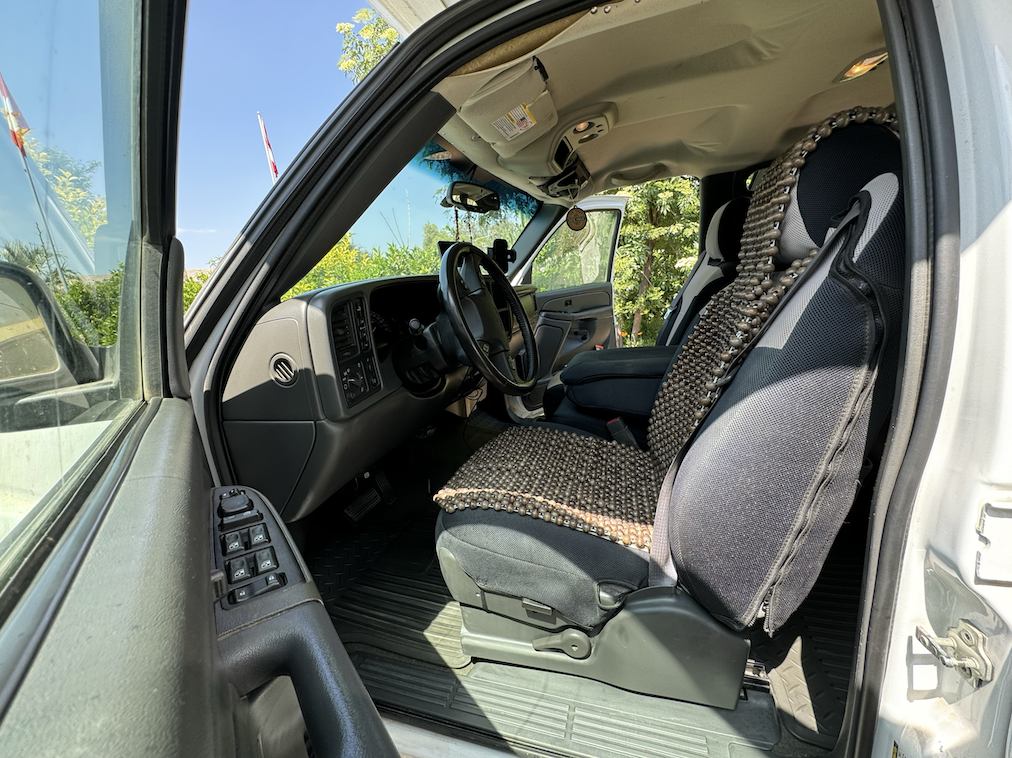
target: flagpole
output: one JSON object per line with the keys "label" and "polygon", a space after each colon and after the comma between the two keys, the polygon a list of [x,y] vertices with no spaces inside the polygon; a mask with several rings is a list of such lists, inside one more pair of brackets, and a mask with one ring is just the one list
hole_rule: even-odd
{"label": "flagpole", "polygon": [[45,209],[40,199],[28,164],[26,155],[22,151],[22,159],[25,171],[30,185],[45,228],[54,257],[54,263],[65,293],[68,291],[69,287],[52,234]]}
{"label": "flagpole", "polygon": [[272,186],[277,183],[278,176],[278,172],[274,158],[272,148],[269,141],[265,124],[260,112],[258,110],[257,115],[270,174],[272,181]]}
{"label": "flagpole", "polygon": [[54,256],[53,261],[58,275],[65,292],[69,289],[66,278],[55,243],[45,209],[41,201],[30,170],[24,145],[24,135],[30,130],[27,123],[16,104],[0,74],[0,98],[3,102],[4,115],[9,127],[12,140],[22,156],[23,165]]}

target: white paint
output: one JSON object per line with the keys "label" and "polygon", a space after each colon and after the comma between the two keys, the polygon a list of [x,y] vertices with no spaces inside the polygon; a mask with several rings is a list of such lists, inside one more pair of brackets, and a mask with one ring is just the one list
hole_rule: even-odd
{"label": "white paint", "polygon": [[61,479],[64,475],[84,454],[109,425],[109,421],[103,421],[23,431],[0,433],[0,539],[14,528],[17,524]]}

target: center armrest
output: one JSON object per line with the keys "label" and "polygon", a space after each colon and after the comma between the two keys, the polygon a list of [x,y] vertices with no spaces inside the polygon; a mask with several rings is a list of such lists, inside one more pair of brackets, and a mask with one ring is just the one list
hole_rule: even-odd
{"label": "center armrest", "polygon": [[598,351],[583,353],[575,357],[562,372],[560,377],[565,387],[566,397],[580,408],[590,411],[607,411],[619,415],[645,418],[649,416],[661,382],[666,375],[677,350],[678,346],[661,346]]}
{"label": "center armrest", "polygon": [[666,374],[677,350],[678,346],[661,346],[657,347],[622,348],[579,353],[561,372],[561,381],[567,385],[574,385],[611,378],[660,378]]}

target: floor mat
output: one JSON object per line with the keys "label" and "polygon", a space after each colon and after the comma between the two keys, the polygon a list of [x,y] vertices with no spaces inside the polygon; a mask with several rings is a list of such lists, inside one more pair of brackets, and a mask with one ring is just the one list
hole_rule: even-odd
{"label": "floor mat", "polygon": [[584,758],[624,757],[633,758],[684,758],[706,756],[730,758],[767,757],[780,735],[770,694],[750,691],[734,712],[636,694],[597,682],[567,675],[483,662],[463,672],[356,650],[351,657],[374,701],[387,709],[427,718],[503,740],[522,750]]}
{"label": "floor mat", "polygon": [[842,725],[856,645],[856,629],[863,569],[863,546],[843,539],[835,546],[811,594],[783,629],[772,640],[759,628],[752,634],[753,656],[766,664],[772,691],[784,726],[800,740],[824,747],[834,747]]}
{"label": "floor mat", "polygon": [[428,517],[419,518],[414,525],[390,546],[375,570],[371,571],[328,607],[338,633],[345,644],[364,643],[417,660],[458,669],[468,665],[471,659],[461,651],[460,637],[461,616],[459,606],[451,597],[442,579],[434,552],[435,513]]}

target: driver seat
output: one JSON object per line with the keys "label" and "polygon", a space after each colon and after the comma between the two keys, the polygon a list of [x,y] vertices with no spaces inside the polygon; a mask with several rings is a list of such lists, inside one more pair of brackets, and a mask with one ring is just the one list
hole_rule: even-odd
{"label": "driver seat", "polygon": [[[734,709],[750,647],[744,631],[762,617],[767,634],[775,634],[808,595],[856,495],[867,451],[878,437],[891,406],[898,350],[905,244],[900,150],[891,111],[857,107],[835,114],[814,127],[758,178],[745,223],[736,279],[709,302],[660,387],[650,418],[647,451],[551,424],[512,428],[478,450],[434,498],[441,509],[436,530],[437,555],[448,588],[463,610],[462,647],[473,657],[583,675],[647,694]],[[817,258],[813,256],[849,209],[860,210]],[[780,299],[787,300],[765,330],[764,326]],[[784,293],[800,277],[796,291]]]}

